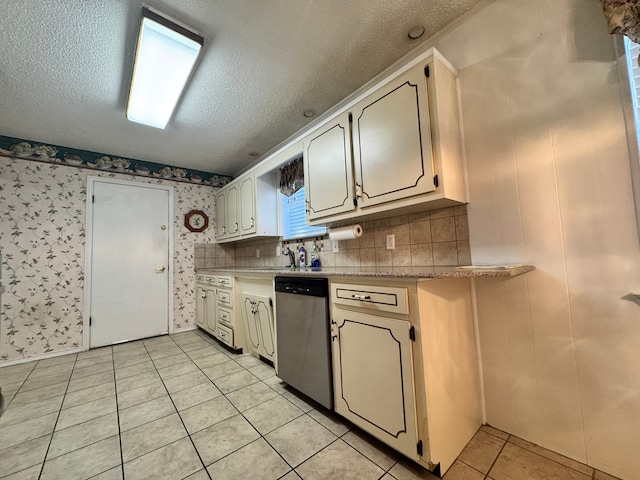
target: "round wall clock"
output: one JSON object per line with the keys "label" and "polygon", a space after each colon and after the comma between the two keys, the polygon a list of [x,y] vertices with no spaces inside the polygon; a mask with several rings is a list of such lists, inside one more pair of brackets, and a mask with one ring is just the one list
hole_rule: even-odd
{"label": "round wall clock", "polygon": [[185,219],[184,223],[186,228],[188,228],[192,232],[203,232],[208,226],[208,217],[203,211],[199,210],[192,210],[185,215]]}

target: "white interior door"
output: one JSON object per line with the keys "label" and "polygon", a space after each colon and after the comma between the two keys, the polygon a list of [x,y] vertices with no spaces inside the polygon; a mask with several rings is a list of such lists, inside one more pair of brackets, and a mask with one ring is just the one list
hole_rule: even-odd
{"label": "white interior door", "polygon": [[89,190],[93,196],[90,219],[90,305],[90,347],[95,347],[167,333],[169,328],[170,244],[171,222],[171,188],[140,184],[95,180]]}

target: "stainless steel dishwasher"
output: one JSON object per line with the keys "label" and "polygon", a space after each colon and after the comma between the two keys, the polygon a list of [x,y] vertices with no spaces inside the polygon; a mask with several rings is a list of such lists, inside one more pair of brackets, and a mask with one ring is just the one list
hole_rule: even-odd
{"label": "stainless steel dishwasher", "polygon": [[326,278],[275,277],[277,356],[277,376],[285,382],[327,408],[333,409],[333,390],[328,299],[328,282]]}

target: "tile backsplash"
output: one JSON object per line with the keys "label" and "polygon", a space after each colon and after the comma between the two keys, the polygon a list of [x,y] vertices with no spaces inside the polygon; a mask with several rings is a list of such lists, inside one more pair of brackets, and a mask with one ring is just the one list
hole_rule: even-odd
{"label": "tile backsplash", "polygon": [[[423,268],[427,271],[436,268],[471,264],[467,207],[463,205],[455,207],[360,222],[364,231],[361,238],[339,242],[339,252],[334,253],[332,241],[326,236],[296,241],[283,241],[279,238],[259,239],[235,243],[217,244],[195,244],[195,268],[206,268],[279,266],[288,264],[288,258],[284,255],[276,256],[277,247],[283,252],[288,245],[295,253],[302,244],[306,248],[308,264],[315,240],[322,266],[381,269],[387,267],[397,272],[404,268],[414,270]],[[385,247],[387,234],[395,234],[395,249],[390,250]],[[352,224],[346,221],[343,225]]]}

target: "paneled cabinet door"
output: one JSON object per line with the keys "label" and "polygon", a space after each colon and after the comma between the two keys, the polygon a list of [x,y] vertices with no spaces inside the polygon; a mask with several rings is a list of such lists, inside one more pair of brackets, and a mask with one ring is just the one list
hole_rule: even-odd
{"label": "paneled cabinet door", "polygon": [[348,113],[344,113],[311,134],[304,142],[304,170],[307,207],[307,219],[311,220],[355,209],[354,202],[350,124]]}
{"label": "paneled cabinet door", "polygon": [[360,102],[353,109],[354,160],[356,180],[356,191],[359,196],[358,205],[362,208],[433,191],[435,188],[433,176],[433,154],[432,150],[426,75],[423,66],[408,72]]}
{"label": "paneled cabinet door", "polygon": [[255,353],[264,357],[270,360],[274,360],[275,356],[274,331],[274,326],[272,309],[270,297],[243,292],[242,295],[242,314],[245,331],[245,335],[248,348]]}
{"label": "paneled cabinet door", "polygon": [[227,214],[227,238],[236,237],[240,235],[239,216],[238,217],[239,209],[239,201],[238,184],[233,184],[228,186],[226,192]]}
{"label": "paneled cabinet door", "polygon": [[217,330],[217,324],[216,301],[216,293],[215,288],[211,287],[207,287],[205,291],[206,296],[205,301],[205,315],[206,329],[214,335]]}
{"label": "paneled cabinet door", "polygon": [[205,305],[206,297],[206,293],[205,288],[197,285],[196,292],[196,322],[198,326],[203,327],[205,326],[206,307]]}
{"label": "paneled cabinet door", "polygon": [[256,222],[255,213],[256,209],[254,191],[255,193],[255,187],[253,174],[240,181],[240,235],[246,235],[256,233]]}
{"label": "paneled cabinet door", "polygon": [[216,240],[221,240],[226,238],[227,234],[227,210],[226,195],[224,191],[220,191],[216,196],[216,227],[215,234]]}
{"label": "paneled cabinet door", "polygon": [[406,321],[338,309],[334,309],[332,326],[335,403],[336,412],[410,458],[417,460],[417,435],[412,348],[412,342],[409,337],[410,323]]}

